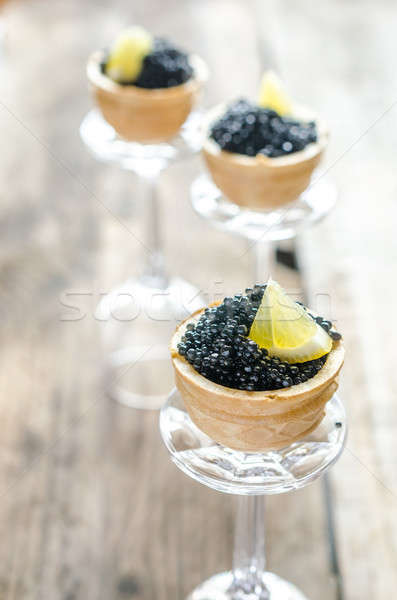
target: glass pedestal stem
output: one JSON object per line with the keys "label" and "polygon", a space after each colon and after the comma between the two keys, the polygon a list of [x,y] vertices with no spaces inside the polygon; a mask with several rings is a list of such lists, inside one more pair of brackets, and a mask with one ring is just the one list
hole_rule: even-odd
{"label": "glass pedestal stem", "polygon": [[230,592],[233,599],[237,600],[255,597],[261,600],[267,600],[271,597],[263,579],[266,564],[265,555],[265,497],[261,495],[245,496],[237,496],[238,502],[235,535],[235,541],[233,561],[233,582]]}
{"label": "glass pedestal stem", "polygon": [[255,258],[254,275],[254,283],[266,283],[269,278],[272,274],[273,258],[273,252],[274,250],[272,242],[261,240],[259,239],[255,244],[253,249]]}
{"label": "glass pedestal stem", "polygon": [[160,228],[160,216],[158,192],[158,184],[160,172],[153,175],[142,177],[146,187],[145,194],[145,208],[147,253],[146,262],[141,279],[145,285],[157,289],[166,289],[168,284],[168,278],[166,274],[164,256],[162,249],[162,244]]}

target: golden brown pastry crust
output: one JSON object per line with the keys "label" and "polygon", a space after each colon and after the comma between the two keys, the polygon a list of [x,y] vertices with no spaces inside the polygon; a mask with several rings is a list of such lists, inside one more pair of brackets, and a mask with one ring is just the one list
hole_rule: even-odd
{"label": "golden brown pastry crust", "polygon": [[116,130],[118,134],[126,140],[147,143],[152,143],[165,141],[175,136],[189,115],[195,103],[200,90],[207,77],[207,69],[205,64],[197,55],[190,55],[189,60],[193,68],[193,75],[186,83],[168,88],[146,89],[131,85],[121,85],[102,73],[101,66],[105,52],[97,51],[90,56],[87,67],[87,75],[92,88],[95,100],[105,119]]}
{"label": "golden brown pastry crust", "polygon": [[344,349],[341,342],[335,342],[322,369],[312,378],[301,384],[278,390],[254,392],[232,389],[215,383],[200,375],[177,350],[177,346],[189,322],[193,322],[199,318],[202,310],[192,315],[178,327],[171,341],[171,354],[175,375],[176,385],[192,420],[201,430],[217,442],[234,449],[244,451],[262,451],[281,448],[301,439],[318,426],[324,415],[324,406],[335,392],[338,386],[338,376],[344,360]]}
{"label": "golden brown pastry crust", "polygon": [[212,124],[226,109],[226,105],[219,105],[211,110],[207,116],[204,134],[205,138],[203,149],[203,156],[215,184],[230,201],[244,208],[256,210],[271,210],[292,202],[308,187],[314,169],[318,166],[328,142],[328,132],[326,126],[302,108],[297,108],[295,112],[296,117],[305,120],[316,120],[318,132],[318,142],[309,145],[301,151],[275,158],[270,158],[260,154],[254,157],[223,151],[216,142],[209,137],[209,130]]}

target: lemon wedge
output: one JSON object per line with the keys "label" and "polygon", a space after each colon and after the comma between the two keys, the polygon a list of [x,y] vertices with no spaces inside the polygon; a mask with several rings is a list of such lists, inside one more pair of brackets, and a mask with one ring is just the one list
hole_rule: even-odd
{"label": "lemon wedge", "polygon": [[282,360],[291,363],[299,363],[317,359],[329,353],[332,347],[332,339],[328,334],[305,310],[302,306],[291,300],[278,283],[270,279],[267,284],[262,300],[250,330],[248,337],[254,341],[262,348],[266,348],[270,356],[277,356]]}
{"label": "lemon wedge", "polygon": [[143,28],[135,26],[127,29],[118,36],[111,47],[106,67],[106,74],[112,79],[118,82],[131,82],[135,81],[141,72],[144,58],[150,53],[153,45],[153,37]]}
{"label": "lemon wedge", "polygon": [[281,116],[290,115],[293,110],[292,102],[285,91],[284,86],[280,78],[273,71],[269,70],[264,73],[261,81],[259,95],[259,105],[264,108],[268,108],[276,111]]}

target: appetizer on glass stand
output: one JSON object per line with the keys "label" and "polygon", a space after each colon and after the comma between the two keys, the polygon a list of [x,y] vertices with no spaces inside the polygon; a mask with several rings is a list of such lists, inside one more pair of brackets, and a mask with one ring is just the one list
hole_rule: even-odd
{"label": "appetizer on glass stand", "polygon": [[242,99],[212,108],[204,118],[204,134],[203,155],[208,172],[198,177],[193,183],[191,189],[191,199],[194,210],[214,227],[243,237],[253,242],[256,263],[255,280],[266,280],[271,272],[272,243],[293,238],[325,217],[334,206],[337,196],[335,186],[322,175],[314,174],[322,159],[328,143],[328,128],[314,112],[292,101],[287,95],[281,82],[273,72],[266,72],[263,77],[257,101]]}
{"label": "appetizer on glass stand", "polygon": [[274,210],[297,199],[308,186],[314,169],[318,166],[328,142],[328,131],[325,125],[310,111],[291,102],[283,91],[281,84],[273,73],[269,72],[263,76],[258,104],[242,98],[228,105],[218,105],[207,114],[203,153],[207,167],[215,184],[230,201],[242,207],[254,210]]}
{"label": "appetizer on glass stand", "polygon": [[[168,40],[155,37],[141,27],[131,27],[119,35],[109,48],[93,52],[88,61],[87,73],[97,109],[89,113],[83,122],[80,129],[83,140],[98,159],[116,164],[135,173],[145,181],[146,237],[143,241],[147,257],[141,276],[132,278],[105,296],[97,308],[97,317],[101,324],[110,372],[109,394],[123,403],[136,408],[159,408],[170,390],[172,378],[168,362],[168,339],[175,325],[193,309],[202,306],[198,290],[181,278],[169,276],[165,267],[161,244],[160,221],[157,189],[160,174],[169,164],[185,159],[201,149],[200,119],[193,109],[207,76],[206,66],[198,56],[184,52]],[[154,367],[162,375],[157,378],[152,377]]]}
{"label": "appetizer on glass stand", "polygon": [[160,413],[160,431],[173,461],[185,474],[215,490],[237,495],[238,505],[233,566],[232,571],[217,574],[201,584],[188,596],[188,600],[306,600],[304,594],[289,582],[266,570],[264,529],[265,495],[283,493],[306,486],[324,474],[335,462],[343,451],[347,428],[344,408],[335,392],[338,386],[338,376],[343,364],[344,351],[340,335],[329,321],[317,316],[300,304],[292,301],[276,282],[269,280],[266,285],[256,285],[243,295],[237,294],[194,314],[178,327],[171,343],[171,356],[175,371],[177,389],[172,393]]}
{"label": "appetizer on glass stand", "polygon": [[249,452],[282,448],[306,436],[319,425],[324,415],[324,407],[334,394],[338,386],[338,375],[343,363],[344,352],[339,333],[333,330],[330,322],[313,315],[303,306],[292,301],[276,282],[270,280],[266,285],[257,285],[252,289],[247,289],[246,294],[224,299],[222,303],[198,311],[178,326],[171,343],[171,351],[177,387],[193,422],[212,439],[232,449]]}
{"label": "appetizer on glass stand", "polygon": [[123,32],[115,41],[110,49],[94,52],[88,61],[87,74],[93,90],[95,100],[105,119],[124,140],[146,143],[164,142],[176,136],[192,110],[207,75],[206,66],[197,55],[187,54],[177,48],[167,40],[156,38],[140,27],[133,27]]}

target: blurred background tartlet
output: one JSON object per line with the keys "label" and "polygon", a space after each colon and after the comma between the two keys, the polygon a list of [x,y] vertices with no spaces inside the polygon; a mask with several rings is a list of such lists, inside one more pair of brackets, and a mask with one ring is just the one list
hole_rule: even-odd
{"label": "blurred background tartlet", "polygon": [[258,103],[243,99],[227,104],[217,105],[208,112],[205,120],[203,156],[213,181],[227,199],[241,207],[256,210],[272,210],[294,201],[308,187],[314,170],[320,162],[328,141],[328,131],[326,126],[309,110],[289,101],[280,81],[274,73],[268,72],[263,76]]}
{"label": "blurred background tartlet", "polygon": [[104,118],[123,139],[144,143],[161,142],[171,139],[176,135],[194,107],[201,89],[207,78],[207,68],[204,62],[199,56],[185,53],[167,40],[153,37],[140,27],[133,27],[121,33],[109,49],[96,51],[90,56],[87,67],[87,75],[91,85],[95,100]]}

